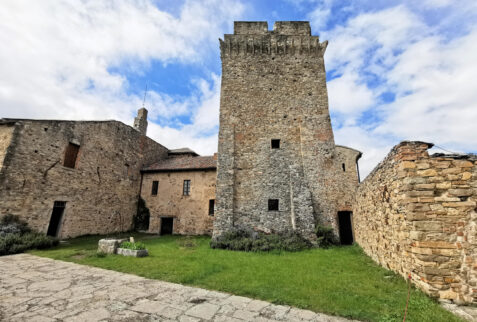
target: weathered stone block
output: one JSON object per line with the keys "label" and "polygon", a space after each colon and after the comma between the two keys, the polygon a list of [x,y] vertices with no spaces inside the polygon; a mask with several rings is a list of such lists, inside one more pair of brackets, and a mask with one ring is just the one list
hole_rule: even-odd
{"label": "weathered stone block", "polygon": [[426,177],[437,176],[437,171],[434,169],[428,169],[424,170],[418,170],[417,173],[419,176]]}
{"label": "weathered stone block", "polygon": [[120,255],[132,257],[144,257],[148,256],[148,252],[147,249],[137,250],[128,249],[122,248],[117,248],[117,254]]}
{"label": "weathered stone block", "polygon": [[98,243],[98,248],[97,253],[115,254],[119,246],[123,241],[127,241],[127,239],[124,239],[109,238],[105,239],[100,239]]}

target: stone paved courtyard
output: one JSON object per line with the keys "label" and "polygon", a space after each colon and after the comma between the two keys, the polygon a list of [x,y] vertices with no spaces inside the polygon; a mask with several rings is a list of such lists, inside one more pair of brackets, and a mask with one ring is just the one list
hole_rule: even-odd
{"label": "stone paved courtyard", "polygon": [[24,254],[0,257],[0,321],[191,321],[348,321],[343,318],[329,316],[299,309],[214,291],[154,280],[147,279],[132,275]]}

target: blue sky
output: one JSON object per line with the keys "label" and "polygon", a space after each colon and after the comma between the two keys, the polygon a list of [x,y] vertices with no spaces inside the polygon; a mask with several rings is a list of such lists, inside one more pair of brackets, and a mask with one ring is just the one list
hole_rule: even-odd
{"label": "blue sky", "polygon": [[268,21],[270,30],[276,20],[306,20],[311,22],[312,33],[330,42],[325,57],[327,73],[330,110],[336,143],[359,149],[364,153],[359,165],[364,176],[389,152],[392,146],[405,139],[429,141],[450,151],[477,153],[477,85],[477,2],[469,0],[375,1],[296,0],[274,1],[191,0],[177,1],[49,1],[5,0],[0,7],[0,40],[4,45],[0,54],[0,117],[74,119],[117,119],[130,124],[142,102],[146,83],[148,87],[146,106],[149,111],[149,136],[170,148],[187,146],[203,154],[211,154],[217,150],[217,136],[221,69],[218,38],[233,31],[233,20],[253,20]]}

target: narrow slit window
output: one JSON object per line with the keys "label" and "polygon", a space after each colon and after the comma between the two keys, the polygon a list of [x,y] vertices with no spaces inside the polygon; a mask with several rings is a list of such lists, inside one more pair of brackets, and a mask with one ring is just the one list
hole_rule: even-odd
{"label": "narrow slit window", "polygon": [[76,144],[72,143],[69,143],[66,149],[63,166],[71,168],[75,168],[78,154],[80,146]]}
{"label": "narrow slit window", "polygon": [[280,147],[280,139],[272,139],[271,142],[271,148],[274,149],[279,149]]}
{"label": "narrow slit window", "polygon": [[271,211],[278,211],[279,209],[279,200],[277,199],[269,199],[268,202],[268,210]]}
{"label": "narrow slit window", "polygon": [[184,180],[183,185],[183,194],[184,196],[188,196],[190,195],[191,181],[192,180]]}
{"label": "narrow slit window", "polygon": [[154,181],[153,180],[152,185],[151,195],[157,195],[158,193],[158,191],[159,181]]}
{"label": "narrow slit window", "polygon": [[345,167],[345,163],[342,163],[342,167],[343,171],[346,171]]}
{"label": "narrow slit window", "polygon": [[212,216],[213,216],[215,212],[214,207],[215,209],[215,201],[216,200],[213,199],[209,200],[209,215]]}

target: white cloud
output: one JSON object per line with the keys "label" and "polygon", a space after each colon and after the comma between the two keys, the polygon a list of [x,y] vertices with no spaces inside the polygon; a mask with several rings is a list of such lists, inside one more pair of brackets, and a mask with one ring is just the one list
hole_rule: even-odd
{"label": "white cloud", "polygon": [[190,106],[195,103],[197,106],[191,119],[192,123],[183,126],[179,129],[169,126],[161,126],[157,124],[151,123],[148,128],[148,135],[152,138],[171,149],[175,148],[188,147],[203,155],[210,155],[217,152],[217,136],[219,121],[220,80],[219,76],[213,74],[212,77],[213,82],[211,86],[206,80],[197,80],[196,83],[200,91],[197,97],[199,99],[184,103]]}
{"label": "white cloud", "polygon": [[357,74],[352,72],[348,72],[339,77],[335,78],[327,83],[329,98],[329,105],[333,107],[333,112],[338,112],[345,115],[344,122],[346,124],[354,124],[356,121],[356,117],[359,116],[362,111],[365,110],[374,104],[375,100],[374,93],[364,84],[360,83],[361,80]]}
{"label": "white cloud", "polygon": [[[452,150],[477,152],[477,92],[474,87],[477,76],[477,62],[474,57],[477,50],[477,29],[470,29],[467,33],[455,35],[450,41],[437,27],[427,24],[423,16],[409,10],[408,6],[400,5],[395,7],[369,13],[360,14],[345,23],[323,34],[322,38],[331,40],[326,55],[327,70],[339,76],[329,82],[330,111],[334,114],[335,138],[338,143],[361,149],[364,154],[361,164],[362,174],[366,175],[389,152],[389,148],[403,140],[425,140]],[[379,97],[384,93],[394,93],[395,101],[389,103]],[[455,19],[460,14],[468,18],[469,12],[458,12],[455,8],[448,13]],[[371,115],[374,120],[361,123],[354,121]]]}
{"label": "white cloud", "polygon": [[[142,95],[130,94],[128,81],[125,77],[111,71],[116,67],[141,74],[153,60],[165,63],[198,64],[212,54],[216,54],[218,47],[217,38],[230,28],[234,19],[242,13],[244,8],[241,2],[212,0],[203,1],[189,0],[185,1],[175,15],[159,10],[152,0],[130,1],[37,1],[11,0],[2,2],[0,9],[0,41],[3,45],[0,54],[0,117],[76,119],[117,119],[129,124],[136,109],[141,106]],[[197,111],[202,111],[200,104],[213,105],[212,94],[206,91],[208,85],[198,80],[197,89],[188,97],[172,97],[164,93],[150,92],[147,97],[150,118],[169,120],[182,115],[197,114],[191,127],[197,135],[203,134],[206,121]]]}

